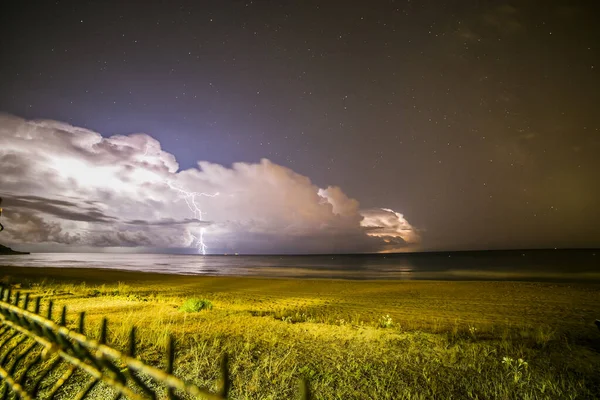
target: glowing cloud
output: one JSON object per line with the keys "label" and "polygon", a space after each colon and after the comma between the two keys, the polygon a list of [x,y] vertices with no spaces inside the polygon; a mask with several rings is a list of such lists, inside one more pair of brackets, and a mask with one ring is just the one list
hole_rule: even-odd
{"label": "glowing cloud", "polygon": [[208,249],[211,253],[303,253],[391,251],[419,242],[419,236],[402,215],[389,209],[361,210],[358,201],[350,198],[338,187],[318,188],[306,177],[266,159],[256,163],[234,163],[231,167],[200,161],[197,167],[181,171],[174,156],[162,150],[159,142],[145,134],[120,135],[104,138],[98,133],[53,121],[27,121],[11,115],[0,114],[0,191],[5,200],[5,229],[1,239],[8,244],[63,244],[70,249],[113,246],[171,248],[197,246],[201,251],[206,249],[205,239],[209,242]]}
{"label": "glowing cloud", "polygon": [[416,244],[420,242],[420,237],[413,227],[407,221],[402,214],[386,208],[374,209],[360,211],[363,217],[360,225],[367,229],[367,234],[374,237],[382,238],[386,243],[390,243],[399,238],[408,244]]}

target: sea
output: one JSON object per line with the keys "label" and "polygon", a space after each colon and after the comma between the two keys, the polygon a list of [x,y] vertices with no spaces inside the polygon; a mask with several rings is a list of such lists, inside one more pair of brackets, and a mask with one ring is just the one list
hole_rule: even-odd
{"label": "sea", "polygon": [[276,278],[309,278],[366,280],[496,280],[539,281],[579,281],[600,283],[600,249],[581,249],[573,250],[554,249],[550,250],[521,250],[372,254],[330,255],[193,255],[92,253],[40,253],[25,255],[0,256],[0,265],[8,266],[70,268],[99,268],[172,274],[224,276],[254,276]]}

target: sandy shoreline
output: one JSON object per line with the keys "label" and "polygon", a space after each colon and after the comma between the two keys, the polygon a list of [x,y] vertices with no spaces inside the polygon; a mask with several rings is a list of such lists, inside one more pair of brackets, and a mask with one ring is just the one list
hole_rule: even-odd
{"label": "sandy shoreline", "polygon": [[[454,282],[465,282],[481,283],[485,282],[510,283],[538,283],[600,286],[600,274],[594,273],[565,274],[551,273],[544,273],[536,275],[529,273],[505,273],[493,271],[480,271],[477,276],[473,276],[473,271],[453,271],[429,273],[425,272],[413,274],[410,278],[402,277],[403,273],[385,273],[386,277],[378,278],[361,278],[358,273],[350,271],[340,271],[334,274],[330,271],[314,272],[307,274],[305,270],[298,268],[263,268],[264,274],[240,275],[206,274],[188,274],[147,271],[135,271],[127,269],[71,267],[66,268],[52,267],[24,267],[0,265],[0,279],[40,281],[44,279],[62,281],[72,281],[96,283],[131,282],[182,283],[189,283],[209,278],[227,281],[237,280],[318,281],[336,281],[352,283],[379,283]],[[269,272],[279,272],[284,269],[287,275],[268,276]]]}

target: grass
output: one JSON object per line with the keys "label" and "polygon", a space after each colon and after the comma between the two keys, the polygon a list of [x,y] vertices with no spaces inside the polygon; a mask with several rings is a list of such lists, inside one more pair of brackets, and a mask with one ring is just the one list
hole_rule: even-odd
{"label": "grass", "polygon": [[180,311],[189,313],[198,312],[202,310],[212,310],[213,306],[209,300],[203,299],[193,298],[189,298],[191,299],[187,299],[179,309]]}
{"label": "grass", "polygon": [[[224,351],[229,354],[233,382],[232,399],[287,399],[296,396],[299,376],[307,377],[316,399],[424,399],[437,398],[474,399],[600,399],[600,331],[593,325],[600,302],[600,285],[521,282],[359,281],[177,276],[107,270],[0,267],[0,275],[29,291],[55,301],[57,308],[65,303],[69,310],[68,322],[75,328],[78,311],[86,311],[88,335],[95,336],[102,316],[109,316],[109,342],[119,348],[126,349],[129,328],[134,325],[138,328],[140,357],[153,365],[164,366],[166,339],[171,334],[176,338],[178,351],[175,373],[186,380],[215,389],[219,371],[218,361]],[[215,306],[210,312],[180,312],[181,307],[194,299],[208,301]]]}

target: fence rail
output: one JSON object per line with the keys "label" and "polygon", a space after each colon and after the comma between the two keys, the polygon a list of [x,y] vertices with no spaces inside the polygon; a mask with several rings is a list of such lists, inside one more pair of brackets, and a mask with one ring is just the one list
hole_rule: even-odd
{"label": "fence rail", "polygon": [[[129,346],[126,354],[106,345],[107,319],[103,318],[98,339],[90,339],[85,334],[85,312],[79,314],[77,332],[66,327],[66,307],[62,308],[59,324],[53,321],[53,302],[48,300],[45,317],[40,314],[41,298],[37,297],[32,302],[28,293],[23,296],[18,292],[13,294],[10,288],[0,287],[0,400],[10,398],[10,391],[21,399],[54,398],[76,372],[82,373],[86,378],[75,398],[79,400],[87,398],[95,387],[102,382],[113,390],[116,399],[126,398],[134,400],[163,398],[180,399],[182,395],[211,400],[223,400],[228,398],[231,386],[227,354],[221,360],[221,374],[217,393],[184,381],[173,375],[175,355],[175,343],[171,336],[168,341],[166,354],[167,366],[166,371],[147,365],[136,357],[136,329],[132,328],[129,335]],[[308,384],[302,381],[300,399],[309,399]]]}

